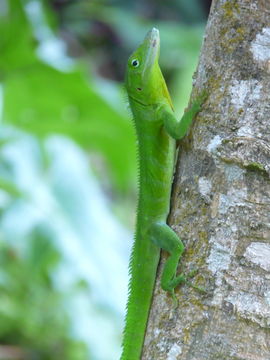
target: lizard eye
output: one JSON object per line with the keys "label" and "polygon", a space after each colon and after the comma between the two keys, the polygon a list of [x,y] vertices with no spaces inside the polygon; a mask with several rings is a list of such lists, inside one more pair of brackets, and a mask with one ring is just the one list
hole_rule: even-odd
{"label": "lizard eye", "polygon": [[133,59],[131,63],[133,67],[138,67],[139,65],[139,61],[137,59]]}

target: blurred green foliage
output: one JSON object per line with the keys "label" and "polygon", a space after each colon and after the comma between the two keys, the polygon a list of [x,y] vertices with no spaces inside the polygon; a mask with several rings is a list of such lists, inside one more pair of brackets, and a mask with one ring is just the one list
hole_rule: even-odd
{"label": "blurred green foliage", "polygon": [[0,30],[5,36],[0,38],[1,57],[0,62],[0,73],[4,86],[4,112],[3,117],[5,122],[13,124],[22,129],[33,132],[40,136],[45,136],[51,133],[59,133],[68,135],[89,150],[96,151],[102,154],[107,163],[115,184],[122,189],[127,187],[134,175],[135,167],[134,134],[126,115],[116,110],[94,89],[94,85],[86,74],[84,67],[74,66],[74,70],[63,72],[45,64],[37,58],[35,51],[37,45],[34,32],[28,22],[20,0],[7,2],[9,8],[6,15],[1,17]]}
{"label": "blurred green foliage", "polygon": [[[126,106],[122,84],[127,58],[153,25],[161,30],[161,66],[168,81],[177,112],[181,113],[187,103],[191,87],[191,78],[196,65],[202,34],[202,24],[205,19],[210,0],[173,0],[169,1],[95,0],[0,0],[0,110],[1,134],[11,133],[0,138],[0,225],[13,205],[32,197],[16,181],[17,172],[6,160],[4,153],[13,140],[17,130],[34,135],[44,152],[39,161],[46,183],[46,162],[49,158],[44,145],[48,136],[54,134],[67,136],[83,148],[109,198],[113,200],[112,207],[124,209],[124,217],[131,217],[134,212],[134,195],[136,187],[136,161],[135,136]],[[89,359],[105,360],[103,356],[98,357],[93,350],[72,336],[71,321],[65,308],[66,295],[55,286],[53,274],[61,263],[63,257],[55,243],[54,237],[45,227],[32,228],[29,236],[21,238],[19,246],[8,240],[4,231],[0,228],[0,344],[19,346],[27,352],[27,359],[55,360],[63,359],[78,360]],[[19,251],[22,243],[27,251]],[[23,159],[30,162],[34,159]]]}
{"label": "blurred green foliage", "polygon": [[25,258],[20,253],[3,242],[0,243],[0,332],[1,344],[14,344],[21,347],[27,353],[27,359],[59,359],[82,360],[87,358],[87,350],[85,345],[72,339],[69,335],[69,321],[65,312],[62,308],[63,298],[63,294],[56,291],[53,285],[51,275],[60,259],[59,255],[51,243],[49,238],[45,238],[44,231],[40,232],[37,228],[29,244],[29,252]]}
{"label": "blurred green foliage", "polygon": [[[42,137],[52,133],[64,134],[71,137],[86,149],[101,153],[106,160],[116,185],[121,188],[126,187],[134,175],[135,164],[134,137],[133,129],[127,119],[119,113],[95,91],[87,81],[82,73],[76,72],[63,73],[45,64],[37,62],[28,69],[16,73],[5,80],[4,105],[4,121],[15,125],[23,130],[30,131]],[[16,98],[16,106],[13,105]]]}

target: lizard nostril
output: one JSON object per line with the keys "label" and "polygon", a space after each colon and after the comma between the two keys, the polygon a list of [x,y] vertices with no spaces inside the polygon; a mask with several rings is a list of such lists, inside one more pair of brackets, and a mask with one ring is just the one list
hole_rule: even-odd
{"label": "lizard nostril", "polygon": [[141,91],[143,89],[141,88],[137,88],[138,91]]}

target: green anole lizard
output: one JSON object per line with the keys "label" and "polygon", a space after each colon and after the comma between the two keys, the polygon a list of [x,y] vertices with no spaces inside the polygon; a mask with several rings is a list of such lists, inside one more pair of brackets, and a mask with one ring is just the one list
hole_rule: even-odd
{"label": "green anole lizard", "polygon": [[188,276],[176,274],[179,261],[184,250],[184,246],[181,240],[177,235],[166,223],[170,205],[171,189],[175,162],[176,140],[182,138],[187,132],[194,116],[200,111],[200,105],[205,99],[205,93],[201,94],[184,115],[180,121],[176,119],[169,93],[158,63],[160,43],[159,31],[153,28],[146,36],[143,42],[131,56],[128,61],[125,82],[128,97],[135,124],[138,142],[139,158],[139,194],[135,240],[130,261],[130,271],[131,277],[129,285],[129,294],[121,360],[140,360],[157,270],[161,248],[171,254],[165,263],[161,279],[161,287],[175,298],[174,291],[175,287],[186,280]]}

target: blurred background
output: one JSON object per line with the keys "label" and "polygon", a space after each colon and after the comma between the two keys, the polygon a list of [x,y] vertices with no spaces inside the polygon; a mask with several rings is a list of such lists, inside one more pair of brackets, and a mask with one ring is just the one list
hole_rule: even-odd
{"label": "blurred background", "polygon": [[133,235],[137,191],[136,142],[123,85],[125,66],[128,57],[143,39],[147,31],[154,26],[161,31],[161,65],[179,117],[187,103],[211,0],[170,0],[166,1],[137,0],[0,0],[0,262],[0,359],[57,360],[113,360],[119,357],[127,291],[128,261]]}

